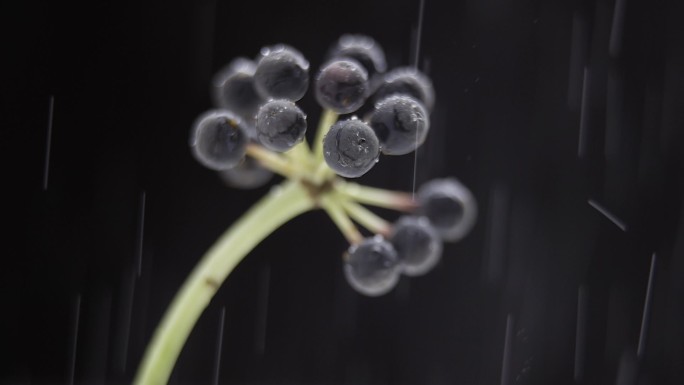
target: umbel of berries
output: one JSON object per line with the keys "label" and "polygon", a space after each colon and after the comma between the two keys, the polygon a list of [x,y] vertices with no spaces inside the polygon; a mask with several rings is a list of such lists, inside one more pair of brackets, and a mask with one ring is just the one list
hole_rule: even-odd
{"label": "umbel of berries", "polygon": [[[322,58],[322,66],[310,74],[309,62],[303,54],[289,44],[267,44],[253,57],[240,57],[231,61],[216,74],[211,83],[213,106],[198,116],[190,130],[190,152],[200,164],[215,172],[227,186],[255,189],[272,182],[276,174],[284,179],[280,185],[267,191],[261,199],[226,231],[204,255],[177,294],[156,331],[136,375],[135,384],[162,384],[167,381],[177,358],[194,325],[222,283],[241,260],[267,236],[294,217],[314,209],[324,210],[349,244],[347,250],[330,250],[330,255],[340,259],[340,271],[354,291],[363,296],[380,297],[392,290],[399,280],[425,276],[442,262],[454,259],[442,243],[461,240],[472,229],[477,215],[475,199],[465,185],[451,177],[430,181],[422,186],[416,195],[361,184],[349,179],[362,177],[377,166],[383,156],[398,156],[414,152],[429,139],[430,113],[435,107],[435,93],[429,76],[412,67],[397,67],[388,70],[383,50],[375,40],[368,36],[348,34],[335,41]],[[308,95],[309,88],[314,88],[309,96],[321,106],[320,113],[304,111],[297,103]],[[374,211],[373,207],[394,210],[402,214],[393,224]],[[315,126],[314,142],[307,142],[307,129]],[[321,116],[317,126],[307,120],[310,115]]]}

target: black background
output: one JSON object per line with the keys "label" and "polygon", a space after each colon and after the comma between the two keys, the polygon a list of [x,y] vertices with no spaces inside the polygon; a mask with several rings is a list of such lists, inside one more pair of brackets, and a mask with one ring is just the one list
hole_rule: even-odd
{"label": "black background", "polygon": [[[417,184],[436,177],[456,176],[474,192],[480,213],[474,232],[458,244],[447,244],[441,264],[427,276],[402,280],[394,292],[379,298],[360,297],[344,282],[339,255],[347,248],[343,237],[321,211],[297,218],[263,242],[239,265],[202,316],[181,355],[171,384],[212,383],[221,311],[226,307],[219,383],[398,384],[680,384],[684,375],[684,238],[683,234],[684,14],[680,1],[524,1],[480,0],[445,2],[426,0],[419,62],[435,83],[437,98],[430,136],[418,154]],[[130,383],[149,337],[169,301],[203,251],[273,184],[250,192],[226,188],[214,173],[195,162],[187,147],[189,126],[197,115],[211,107],[208,88],[212,74],[235,56],[255,56],[261,46],[283,42],[298,48],[317,69],[328,46],[343,33],[367,33],[382,44],[391,66],[409,65],[420,7],[417,1],[216,2],[97,2],[87,5],[29,1],[2,4],[3,75],[1,147],[3,158],[5,244],[0,272],[2,294],[0,384],[70,384],[75,340],[74,384]],[[411,191],[413,156],[383,159],[362,181],[368,185]],[[642,357],[636,356],[652,253],[656,253],[652,304]],[[51,97],[53,108],[47,190],[43,188]],[[587,202],[597,202],[627,225],[624,232]],[[300,104],[314,123],[320,112],[309,93]],[[138,234],[143,221],[142,268],[138,277]],[[577,309],[582,315],[579,357],[576,361]],[[502,371],[507,325],[510,359]]]}

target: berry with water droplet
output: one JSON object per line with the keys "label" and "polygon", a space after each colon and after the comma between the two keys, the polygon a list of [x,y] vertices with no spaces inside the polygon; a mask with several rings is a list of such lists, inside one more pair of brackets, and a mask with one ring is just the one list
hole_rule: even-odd
{"label": "berry with water droplet", "polygon": [[352,178],[359,177],[366,173],[376,164],[380,153],[380,147],[378,139],[373,130],[365,123],[360,120],[352,118],[347,120],[341,120],[334,124],[324,139],[323,148],[324,154],[324,158],[329,167],[339,175]]}
{"label": "berry with water droplet", "polygon": [[290,149],[303,140],[306,132],[307,126],[306,116],[300,108],[295,103],[288,100],[281,99],[279,100],[272,100],[263,105],[258,111],[256,127],[258,140],[267,148],[278,152],[284,152]]}
{"label": "berry with water droplet", "polygon": [[281,44],[270,47],[266,47],[261,50],[261,55],[258,61],[254,76],[255,88],[261,97],[265,99],[285,99],[293,101],[297,101],[303,97],[307,90],[309,82],[309,63],[300,52],[289,46]]}
{"label": "berry with water droplet", "polygon": [[369,124],[375,132],[382,146],[382,153],[389,155],[403,155],[412,152],[425,141],[429,127],[429,116],[422,103],[409,96],[395,94],[379,101],[370,117]]}

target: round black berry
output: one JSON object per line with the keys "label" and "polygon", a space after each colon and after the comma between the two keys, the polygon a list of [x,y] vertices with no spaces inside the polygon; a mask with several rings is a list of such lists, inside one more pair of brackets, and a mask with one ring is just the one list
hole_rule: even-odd
{"label": "round black berry", "polygon": [[425,141],[429,127],[429,115],[421,103],[412,97],[403,95],[392,95],[376,103],[375,108],[370,118],[369,124],[375,132],[382,146],[382,153],[389,155],[403,155],[412,152]]}
{"label": "round black berry", "polygon": [[421,186],[418,192],[418,200],[421,214],[425,215],[443,239],[447,241],[457,241],[467,235],[474,225],[477,217],[477,206],[474,198],[470,191],[455,178],[434,179]]}
{"label": "round black berry", "polygon": [[390,243],[380,237],[366,238],[361,244],[351,246],[344,258],[344,274],[349,284],[359,293],[369,296],[380,296],[390,291],[398,282],[401,266],[396,252]]}
{"label": "round black berry", "polygon": [[213,110],[206,113],[197,118],[192,128],[189,143],[193,154],[199,162],[210,169],[223,170],[233,167],[238,164],[245,154],[248,138],[244,124],[239,116],[227,110]]}
{"label": "round black berry", "polygon": [[309,82],[309,64],[299,51],[291,47],[282,44],[270,47],[266,47],[261,50],[254,77],[256,91],[265,99],[287,99],[293,101],[297,101],[303,97],[307,90]]}
{"label": "round black berry", "polygon": [[364,103],[369,92],[368,73],[359,63],[352,59],[338,59],[327,63],[320,71],[315,81],[315,96],[318,102],[322,107],[330,109],[340,114],[350,113],[360,108]]}
{"label": "round black berry", "polygon": [[353,118],[351,119],[339,121],[333,125],[324,139],[323,152],[324,150],[324,158],[329,167],[339,175],[352,178],[359,177],[366,173],[377,163],[380,152],[379,142],[373,130],[365,123],[357,119]]}
{"label": "round black berry", "polygon": [[256,127],[258,140],[266,147],[274,151],[283,152],[289,150],[304,139],[307,127],[306,115],[293,102],[282,99],[280,100],[272,100],[261,106],[257,115]]}
{"label": "round black berry", "polygon": [[396,251],[399,258],[402,262],[403,266],[403,274],[410,276],[418,276],[426,273],[434,267],[441,258],[442,250],[442,243],[439,234],[432,226],[427,218],[423,217],[407,216],[403,216],[394,224],[392,233],[389,239]]}

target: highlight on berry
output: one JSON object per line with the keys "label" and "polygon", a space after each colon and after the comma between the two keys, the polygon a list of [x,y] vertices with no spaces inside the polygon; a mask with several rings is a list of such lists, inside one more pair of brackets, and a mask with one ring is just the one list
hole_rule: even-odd
{"label": "highlight on berry", "polygon": [[[318,208],[326,210],[350,245],[342,259],[342,271],[351,288],[363,295],[375,297],[391,291],[401,277],[422,277],[448,258],[449,251],[442,243],[460,241],[472,230],[477,218],[476,201],[467,187],[453,177],[432,180],[421,186],[417,195],[361,185],[345,179],[362,177],[378,164],[381,157],[404,155],[417,151],[427,140],[430,128],[430,115],[435,107],[435,91],[428,75],[413,67],[405,66],[389,68],[383,49],[373,38],[359,34],[345,34],[333,43],[321,58],[321,66],[311,77],[309,61],[302,52],[287,44],[264,45],[253,58],[237,57],[217,72],[211,83],[211,96],[215,108],[201,114],[191,127],[190,147],[193,155],[201,165],[216,171],[227,186],[246,189],[261,187],[272,181],[275,174],[291,181],[302,182]],[[308,116],[296,105],[309,92],[310,80],[314,100],[322,109],[312,144],[307,142]],[[395,210],[401,214],[393,224],[365,206]],[[363,236],[358,224],[374,235]],[[364,111],[362,118],[352,114]]]}

